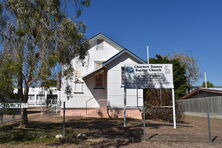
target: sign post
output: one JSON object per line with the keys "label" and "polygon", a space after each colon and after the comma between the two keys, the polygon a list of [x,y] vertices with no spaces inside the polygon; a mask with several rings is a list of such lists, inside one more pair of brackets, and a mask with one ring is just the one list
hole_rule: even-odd
{"label": "sign post", "polygon": [[136,65],[125,65],[124,68],[122,75],[122,82],[124,82],[124,126],[125,124],[125,120],[126,100],[126,89],[143,89],[147,88],[162,89],[172,89],[172,107],[171,105],[173,112],[173,120],[174,128],[176,128],[176,120],[175,101],[174,89],[173,78],[173,68],[172,64],[138,64]]}
{"label": "sign post", "polygon": [[174,89],[172,89],[172,98],[173,112],[173,119],[174,129],[176,129],[176,116],[175,103],[175,96]]}
{"label": "sign post", "polygon": [[126,127],[126,88],[124,86],[124,127]]}

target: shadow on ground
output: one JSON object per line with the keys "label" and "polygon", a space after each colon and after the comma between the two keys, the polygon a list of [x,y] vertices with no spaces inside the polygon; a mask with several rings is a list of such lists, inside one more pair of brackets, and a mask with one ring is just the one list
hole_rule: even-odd
{"label": "shadow on ground", "polygon": [[[26,128],[19,128],[17,123],[13,123],[5,125],[0,125],[0,143],[44,143],[50,146],[56,146],[60,145],[64,143],[68,143],[86,146],[94,147],[98,147],[113,146],[117,147],[130,144],[131,143],[135,143],[143,141],[143,132],[142,121],[140,120],[127,119],[127,127],[123,127],[123,119],[116,119],[94,118],[66,118],[66,138],[62,140],[55,139],[55,136],[62,133],[62,117],[42,116],[40,117],[35,117],[32,119],[30,119],[30,125]],[[160,128],[164,126],[172,126],[172,123],[161,124],[149,123],[146,125],[152,128]],[[78,133],[84,133],[87,138],[83,139],[77,138]],[[188,127],[188,125],[182,125]]]}

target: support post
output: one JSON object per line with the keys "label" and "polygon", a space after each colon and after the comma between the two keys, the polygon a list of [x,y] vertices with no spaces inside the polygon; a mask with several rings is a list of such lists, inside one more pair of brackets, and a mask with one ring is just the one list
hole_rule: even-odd
{"label": "support post", "polygon": [[172,89],[172,98],[173,112],[173,119],[174,129],[176,129],[176,115],[175,102],[175,98],[174,89]]}
{"label": "support post", "polygon": [[[45,94],[44,95],[45,95],[45,100],[41,102],[42,106],[43,106],[43,104],[46,105],[46,107],[48,107],[48,104],[49,103],[47,99],[47,94],[48,94],[47,90],[45,90]],[[44,107],[45,107],[45,106]]]}
{"label": "support post", "polygon": [[124,85],[124,127],[126,127],[126,89]]}
{"label": "support post", "polygon": [[144,135],[144,141],[146,141],[146,121],[145,116],[146,118],[145,114],[146,110],[145,112],[145,106],[143,106],[143,121]]}
{"label": "support post", "polygon": [[63,103],[63,138],[65,138],[65,132],[66,134],[65,129],[65,110],[66,106],[65,105],[65,100]]}

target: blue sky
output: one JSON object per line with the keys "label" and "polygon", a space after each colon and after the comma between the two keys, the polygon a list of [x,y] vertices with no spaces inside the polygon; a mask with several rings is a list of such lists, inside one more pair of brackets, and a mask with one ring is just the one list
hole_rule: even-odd
{"label": "blue sky", "polygon": [[[85,9],[80,19],[84,21],[88,28],[86,33],[86,37],[90,37],[101,31],[102,32],[139,56],[144,59],[146,58],[146,46],[149,45],[151,57],[153,57],[157,54],[165,55],[175,53],[173,52],[181,53],[185,53],[197,59],[201,74],[202,73],[207,70],[207,79],[217,85],[222,85],[222,64],[222,0],[91,0],[91,6]],[[198,84],[202,83],[203,77],[196,83]]]}

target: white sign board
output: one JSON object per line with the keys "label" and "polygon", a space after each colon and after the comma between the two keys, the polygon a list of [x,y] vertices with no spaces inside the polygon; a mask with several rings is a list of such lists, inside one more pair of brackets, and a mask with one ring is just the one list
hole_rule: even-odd
{"label": "white sign board", "polygon": [[0,103],[0,108],[28,108],[28,103]]}
{"label": "white sign board", "polygon": [[172,89],[174,88],[173,81],[173,71],[172,64],[140,64],[136,65],[125,65],[122,71],[122,82],[125,88],[132,89],[138,88],[139,89],[150,88],[154,88],[158,89],[163,88],[168,89]]}

